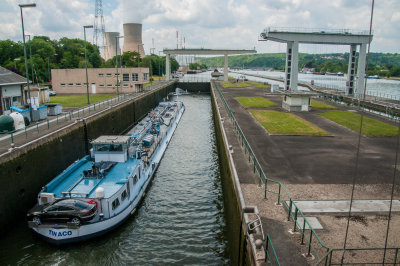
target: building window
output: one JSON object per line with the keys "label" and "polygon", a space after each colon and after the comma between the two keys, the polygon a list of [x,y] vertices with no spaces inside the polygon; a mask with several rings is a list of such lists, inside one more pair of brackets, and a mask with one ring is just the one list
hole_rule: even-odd
{"label": "building window", "polygon": [[124,82],[123,87],[128,87],[130,85],[126,83],[125,84]]}
{"label": "building window", "polygon": [[73,83],[68,83],[68,86],[73,86]]}
{"label": "building window", "polygon": [[112,210],[116,209],[120,204],[119,200],[117,197],[112,203]]}
{"label": "building window", "polygon": [[111,84],[107,84],[107,87],[113,87],[113,85]]}
{"label": "building window", "polygon": [[66,84],[65,83],[61,83],[60,86],[65,86]]}
{"label": "building window", "polygon": [[132,81],[138,81],[138,73],[132,73]]}
{"label": "building window", "polygon": [[98,76],[99,77],[103,77],[105,75],[103,73],[99,73]]}
{"label": "building window", "polygon": [[107,73],[106,76],[108,77],[112,77],[112,73]]}
{"label": "building window", "polygon": [[76,86],[81,86],[81,83],[76,83]]}
{"label": "building window", "polygon": [[104,87],[106,85],[102,84],[99,84],[99,87]]}
{"label": "building window", "polygon": [[119,74],[121,73],[116,73],[115,75],[116,77],[121,75]]}
{"label": "building window", "polygon": [[123,81],[129,81],[129,74],[128,73],[124,73],[123,76]]}
{"label": "building window", "polygon": [[148,80],[149,74],[147,73],[143,73],[143,80],[146,81]]}

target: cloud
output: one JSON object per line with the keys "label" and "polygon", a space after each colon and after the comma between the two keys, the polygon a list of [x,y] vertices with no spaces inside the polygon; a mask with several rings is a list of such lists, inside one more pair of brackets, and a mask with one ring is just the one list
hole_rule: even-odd
{"label": "cloud", "polygon": [[[348,29],[368,30],[371,5],[370,1],[360,0],[351,1],[347,0],[325,1],[315,0],[161,0],[119,0],[115,1],[103,1],[103,12],[106,31],[118,31],[122,33],[122,23],[127,22],[143,22],[143,39],[147,53],[152,45],[152,39],[155,39],[156,51],[166,47],[176,47],[176,30],[181,37],[186,36],[186,47],[246,49],[256,46],[259,52],[271,52],[285,49],[283,44],[277,44],[270,42],[257,42],[258,36],[265,27],[290,27]],[[62,37],[83,38],[83,25],[94,24],[94,0],[36,0],[37,8],[24,10],[24,18],[27,32],[34,35],[44,35],[58,39]],[[399,52],[400,34],[400,0],[386,0],[376,1],[374,13],[374,39],[371,47],[373,51],[392,52]],[[20,20],[18,3],[30,2],[35,0],[3,0],[2,7],[0,11],[0,39],[21,40]],[[335,51],[339,48],[331,47],[321,49]],[[313,48],[307,46],[307,50],[312,52]],[[317,52],[322,48],[317,47],[313,49]]]}

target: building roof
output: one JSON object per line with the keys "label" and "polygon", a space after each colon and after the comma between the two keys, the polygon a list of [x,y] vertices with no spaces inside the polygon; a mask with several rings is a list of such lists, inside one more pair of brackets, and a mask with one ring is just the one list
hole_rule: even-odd
{"label": "building roof", "polygon": [[130,136],[101,136],[91,142],[93,144],[124,144],[128,142],[130,138]]}
{"label": "building roof", "polygon": [[26,83],[26,78],[7,69],[0,66],[0,86],[9,85],[23,84]]}

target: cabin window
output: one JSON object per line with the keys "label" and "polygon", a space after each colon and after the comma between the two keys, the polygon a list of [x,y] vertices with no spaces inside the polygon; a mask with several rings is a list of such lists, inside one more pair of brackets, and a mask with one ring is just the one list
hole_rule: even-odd
{"label": "cabin window", "polygon": [[95,148],[95,152],[106,152],[113,151],[122,152],[123,150],[123,145],[121,144],[105,144],[101,145],[96,145]]}
{"label": "cabin window", "polygon": [[133,184],[136,184],[138,180],[138,177],[135,175],[133,179]]}
{"label": "cabin window", "polygon": [[121,201],[124,201],[127,197],[127,192],[128,191],[124,190],[121,195]]}
{"label": "cabin window", "polygon": [[116,209],[120,204],[119,200],[117,197],[112,203],[112,210]]}

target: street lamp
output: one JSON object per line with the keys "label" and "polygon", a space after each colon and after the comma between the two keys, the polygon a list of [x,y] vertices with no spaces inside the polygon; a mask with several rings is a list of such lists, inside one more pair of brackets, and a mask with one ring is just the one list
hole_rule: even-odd
{"label": "street lamp", "polygon": [[[115,36],[116,42],[116,78],[117,94],[119,98],[119,82],[120,78],[119,80],[118,65],[118,43],[119,39],[125,37],[123,36]],[[121,67],[122,67],[121,56],[120,59],[120,63]],[[122,69],[121,70],[121,76],[122,74]]]}
{"label": "street lamp", "polygon": [[161,69],[160,65],[162,64],[160,64],[161,60],[161,55],[162,51],[159,51],[159,57],[160,55],[159,60],[159,74],[161,78],[162,76]]}
{"label": "street lamp", "polygon": [[141,44],[136,45],[138,46],[138,52],[139,56],[138,57],[137,67],[139,67],[139,63],[140,51],[139,47],[145,45],[143,43]]}
{"label": "street lamp", "polygon": [[89,96],[88,81],[88,77],[87,64],[86,47],[86,28],[93,28],[93,25],[85,25],[87,26],[83,26],[84,30],[84,39],[85,43],[84,41],[85,57],[85,61],[86,77],[86,82],[87,96],[87,101],[89,106],[90,104]]}
{"label": "street lamp", "polygon": [[34,84],[34,73],[32,60],[32,56],[31,41],[31,35],[27,34],[28,35],[24,35],[29,37],[29,41],[30,55],[30,63],[31,67],[32,79],[32,84]]}
{"label": "street lamp", "polygon": [[55,56],[59,54],[55,54],[48,57],[48,82],[51,83],[50,67],[50,64],[49,66],[50,62],[50,58],[51,56]]}
{"label": "street lamp", "polygon": [[19,4],[21,16],[22,30],[23,39],[24,47],[24,54],[25,62],[26,76],[28,91],[28,99],[30,114],[30,121],[32,121],[32,108],[30,96],[29,74],[28,71],[27,57],[25,40],[24,25],[23,18],[23,14],[22,9],[25,8],[36,7],[36,4],[34,3],[30,3],[32,4]]}

